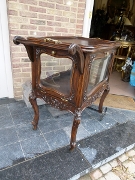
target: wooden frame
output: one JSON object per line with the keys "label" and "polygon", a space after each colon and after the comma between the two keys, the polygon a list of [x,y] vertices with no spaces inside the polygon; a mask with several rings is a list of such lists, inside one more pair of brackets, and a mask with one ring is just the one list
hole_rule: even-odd
{"label": "wooden frame", "polygon": [[[35,113],[34,118],[32,122],[34,129],[38,129],[37,128],[39,117],[39,112],[38,107],[36,102],[36,98],[40,98],[44,100],[44,101],[52,106],[61,110],[67,110],[73,114],[74,116],[73,124],[71,134],[71,142],[70,140],[71,151],[75,147],[77,130],[81,120],[81,114],[84,109],[89,106],[99,97],[101,98],[99,105],[99,113],[102,113],[103,102],[109,91],[109,78],[112,68],[115,53],[116,49],[120,44],[116,42],[105,41],[100,39],[94,39],[78,37],[65,37],[63,36],[59,37],[29,38],[26,39],[22,37],[16,36],[14,39],[14,43],[18,45],[20,43],[24,45],[27,51],[29,58],[32,63],[32,91],[29,97],[29,99],[33,107]],[[65,94],[58,91],[57,89],[45,86],[42,82],[40,78],[41,72],[41,63],[40,56],[43,52],[49,55],[54,57],[61,58],[65,57],[70,59],[73,63],[72,68],[72,74],[70,80],[70,90],[69,94]],[[103,68],[101,69],[106,69],[105,76],[102,72],[102,78],[97,84],[93,86],[89,92],[88,89],[89,81],[92,69],[92,65],[94,61],[96,61],[109,56],[110,58],[108,63],[103,63]]]}

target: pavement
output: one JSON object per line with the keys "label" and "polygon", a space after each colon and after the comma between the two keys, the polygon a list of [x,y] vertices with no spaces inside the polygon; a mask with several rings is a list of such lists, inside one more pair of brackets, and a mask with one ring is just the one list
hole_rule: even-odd
{"label": "pavement", "polygon": [[132,149],[124,153],[118,157],[111,161],[107,163],[102,166],[101,166],[90,173],[89,173],[85,175],[78,179],[81,180],[135,180],[135,148],[132,148]]}

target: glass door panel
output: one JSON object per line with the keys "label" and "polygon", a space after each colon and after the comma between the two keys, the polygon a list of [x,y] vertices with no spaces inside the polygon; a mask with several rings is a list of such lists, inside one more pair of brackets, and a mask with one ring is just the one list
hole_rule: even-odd
{"label": "glass door panel", "polygon": [[70,82],[72,71],[71,72],[72,67],[72,63],[71,59],[65,58],[59,58],[53,57],[49,55],[45,54],[41,54],[41,70],[40,81],[42,85],[48,88],[50,88],[58,91],[59,92],[64,94],[65,95],[69,95],[71,87]]}

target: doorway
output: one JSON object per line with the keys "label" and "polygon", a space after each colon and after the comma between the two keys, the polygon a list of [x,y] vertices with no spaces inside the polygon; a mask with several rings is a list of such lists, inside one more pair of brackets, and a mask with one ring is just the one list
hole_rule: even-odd
{"label": "doorway", "polygon": [[6,0],[2,0],[0,7],[0,98],[4,98],[6,97],[13,98],[13,89],[12,74],[11,65],[10,56],[9,39],[8,22],[7,13],[7,9]]}

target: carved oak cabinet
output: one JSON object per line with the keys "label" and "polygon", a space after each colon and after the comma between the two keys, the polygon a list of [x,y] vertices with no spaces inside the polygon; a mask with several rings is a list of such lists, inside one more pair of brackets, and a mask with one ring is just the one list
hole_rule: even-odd
{"label": "carved oak cabinet", "polygon": [[[116,49],[119,45],[118,43],[105,40],[88,38],[78,37],[71,37],[57,36],[36,38],[34,37],[29,37],[26,39],[19,36],[15,36],[13,40],[15,44],[23,44],[25,47],[32,66],[32,91],[29,97],[29,100],[34,110],[34,118],[32,122],[33,129],[37,129],[38,122],[39,118],[39,113],[38,106],[36,100],[37,98],[41,98],[48,104],[52,106],[61,110],[66,110],[70,112],[74,115],[73,125],[71,131],[71,137],[70,144],[71,150],[75,147],[77,130],[81,120],[81,114],[84,109],[89,106],[100,96],[99,113],[102,113],[103,102],[109,91],[109,78],[112,68],[115,53]],[[64,62],[66,61],[65,58],[69,60],[71,64],[71,68],[62,70],[63,71],[57,72],[57,71],[52,74],[46,75],[46,77],[42,78],[41,75],[42,66],[41,59],[42,54],[49,55],[49,57],[55,58]]]}

